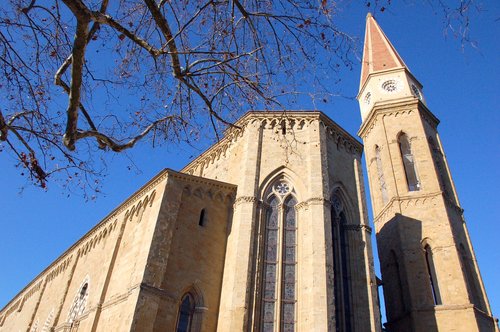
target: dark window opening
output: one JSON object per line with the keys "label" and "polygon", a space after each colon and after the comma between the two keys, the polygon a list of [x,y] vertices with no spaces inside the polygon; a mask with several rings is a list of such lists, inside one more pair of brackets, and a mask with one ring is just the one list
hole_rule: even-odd
{"label": "dark window opening", "polygon": [[352,331],[351,312],[349,280],[349,258],[348,247],[349,245],[347,235],[345,231],[345,225],[347,222],[344,211],[335,211],[335,205],[342,206],[341,204],[336,204],[335,201],[338,201],[338,197],[336,197],[332,206],[332,231],[333,253],[334,277],[335,311],[336,317],[336,331]]}
{"label": "dark window opening", "polygon": [[179,310],[176,332],[190,332],[192,329],[192,322],[194,314],[195,308],[195,304],[192,295],[188,293],[183,298]]}
{"label": "dark window opening", "polygon": [[425,257],[427,268],[429,279],[431,289],[433,298],[434,305],[438,305],[442,304],[441,298],[439,292],[435,270],[433,259],[433,255],[431,249],[429,245],[426,245],[424,249],[425,251]]}
{"label": "dark window opening", "polygon": [[204,227],[206,224],[206,216],[205,209],[202,209],[200,213],[199,222],[199,226],[200,226]]}
{"label": "dark window opening", "polygon": [[88,283],[85,283],[82,287],[80,293],[80,299],[83,299],[87,293],[88,285]]}

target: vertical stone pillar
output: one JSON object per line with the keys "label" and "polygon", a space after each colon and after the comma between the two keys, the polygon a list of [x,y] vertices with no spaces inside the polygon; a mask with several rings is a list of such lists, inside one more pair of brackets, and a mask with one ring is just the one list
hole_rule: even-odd
{"label": "vertical stone pillar", "polygon": [[253,278],[252,264],[254,259],[253,254],[257,214],[257,200],[256,196],[259,181],[262,138],[262,131],[259,120],[246,126],[244,135],[245,143],[244,151],[242,160],[246,160],[241,166],[241,176],[242,180],[237,190],[237,195],[234,205],[234,212],[228,234],[223,280],[218,323],[218,331],[243,331],[247,329],[250,306],[249,302],[251,285]]}
{"label": "vertical stone pillar", "polygon": [[298,287],[300,291],[298,299],[298,330],[309,331],[327,331],[334,326],[334,311],[333,288],[329,292],[328,279],[328,266],[332,264],[327,252],[327,244],[331,238],[330,225],[330,214],[328,206],[328,200],[324,198],[329,193],[327,163],[327,158],[325,136],[324,127],[320,121],[314,121],[309,124],[309,140],[310,148],[307,163],[308,170],[306,181],[309,190],[303,196],[305,200],[298,216],[299,229],[298,240]]}

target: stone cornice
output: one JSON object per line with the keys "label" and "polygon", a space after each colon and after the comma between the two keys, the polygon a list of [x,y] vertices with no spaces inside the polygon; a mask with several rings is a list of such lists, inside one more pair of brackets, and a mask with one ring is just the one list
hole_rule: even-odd
{"label": "stone cornice", "polygon": [[379,115],[388,116],[393,115],[397,115],[401,113],[407,112],[409,113],[413,111],[418,110],[422,118],[433,127],[436,128],[439,123],[439,121],[425,105],[422,101],[414,97],[407,97],[399,100],[393,100],[385,102],[379,102],[375,104],[362,124],[358,132],[358,136],[365,140],[376,123]]}
{"label": "stone cornice", "polygon": [[376,224],[383,219],[390,213],[395,213],[393,209],[397,208],[399,214],[401,204],[407,204],[414,203],[415,205],[420,203],[424,204],[427,200],[431,199],[435,199],[437,197],[443,197],[444,203],[448,205],[454,209],[461,214],[463,213],[463,209],[455,204],[450,200],[445,197],[443,191],[436,191],[438,192],[427,193],[425,194],[421,193],[413,195],[409,195],[397,197],[392,197],[383,209],[375,216],[374,220],[374,224]]}
{"label": "stone cornice", "polygon": [[353,231],[357,231],[364,230],[370,234],[372,233],[372,229],[370,226],[366,225],[361,225],[347,224],[342,226],[345,230]]}
{"label": "stone cornice", "polygon": [[285,122],[288,130],[299,130],[315,121],[320,121],[327,129],[327,133],[331,134],[347,151],[354,151],[361,155],[363,146],[357,139],[342,128],[326,115],[319,111],[300,111],[282,110],[280,111],[249,111],[234,123],[235,126],[226,130],[224,137],[183,168],[181,173],[193,174],[198,167],[202,167],[215,161],[226,155],[228,150],[243,134],[250,125],[267,130],[276,130],[277,127],[281,128],[282,123]]}
{"label": "stone cornice", "polygon": [[323,205],[328,207],[331,205],[330,201],[326,199],[323,197],[312,197],[310,198],[297,204],[296,206],[296,210],[300,210],[304,208],[308,207],[312,205]]}
{"label": "stone cornice", "polygon": [[187,182],[206,185],[216,188],[228,194],[233,194],[236,190],[237,186],[222,182],[179,173],[170,169],[164,169],[155,176],[112,211],[77,241],[65,251],[46,268],[41,272],[27,285],[9,302],[0,311],[0,315],[4,314],[17,300],[22,298],[22,295],[28,293],[32,286],[44,278],[52,279],[59,274],[62,265],[65,269],[67,260],[71,260],[71,255],[76,248],[82,246],[84,254],[86,253],[88,244],[96,239],[98,233],[108,227],[106,233],[108,234],[115,229],[116,223],[116,219],[121,213],[134,204],[156,187],[169,176]]}
{"label": "stone cornice", "polygon": [[240,196],[236,198],[234,202],[234,207],[235,207],[241,204],[246,203],[252,203],[252,204],[258,201],[256,197],[252,196]]}
{"label": "stone cornice", "polygon": [[211,179],[183,173],[177,172],[170,169],[166,169],[170,177],[182,180],[182,181],[187,182],[194,184],[208,186],[215,188],[227,194],[233,194],[238,186],[233,184],[232,184]]}

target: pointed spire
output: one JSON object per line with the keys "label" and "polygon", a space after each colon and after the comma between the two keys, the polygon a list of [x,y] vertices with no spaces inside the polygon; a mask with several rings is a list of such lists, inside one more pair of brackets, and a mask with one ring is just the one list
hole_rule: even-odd
{"label": "pointed spire", "polygon": [[407,68],[404,62],[382,30],[371,13],[368,13],[366,19],[366,25],[364,46],[361,75],[360,88],[362,88],[369,75],[374,72],[397,68]]}

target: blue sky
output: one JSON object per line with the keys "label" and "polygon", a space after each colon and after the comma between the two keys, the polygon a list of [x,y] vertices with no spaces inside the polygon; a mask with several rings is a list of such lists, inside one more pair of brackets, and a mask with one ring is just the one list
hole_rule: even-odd
{"label": "blue sky", "polygon": [[[443,14],[433,11],[426,1],[414,0],[390,5],[384,12],[375,11],[375,17],[412,72],[424,86],[423,90],[430,110],[442,121],[438,127],[462,207],[494,315],[500,315],[500,288],[496,285],[500,271],[500,251],[498,247],[500,224],[497,210],[500,206],[498,191],[500,183],[500,154],[499,106],[500,48],[499,43],[500,1],[482,1],[483,10],[473,16],[471,23],[471,37],[478,47],[467,45],[463,49],[459,40],[443,33]],[[95,201],[86,202],[79,194],[69,194],[50,182],[48,191],[30,187],[20,175],[8,153],[0,153],[1,176],[0,207],[2,211],[0,219],[0,267],[0,308],[4,305],[33,278],[115,207],[163,168],[180,169],[209,144],[206,140],[196,148],[163,146],[153,149],[145,142],[125,154],[108,156],[107,162],[109,175],[103,180],[103,194]],[[344,97],[329,98],[328,102],[317,107],[355,136],[361,122],[357,101],[353,99],[359,86],[360,68],[358,63],[352,71],[344,70],[340,75],[342,80],[337,89]],[[346,1],[337,17],[337,24],[347,32],[362,39],[367,8]],[[314,105],[304,97],[290,108],[303,109],[315,109]],[[333,84],[327,76],[323,84]]]}

